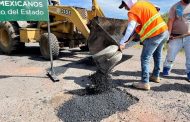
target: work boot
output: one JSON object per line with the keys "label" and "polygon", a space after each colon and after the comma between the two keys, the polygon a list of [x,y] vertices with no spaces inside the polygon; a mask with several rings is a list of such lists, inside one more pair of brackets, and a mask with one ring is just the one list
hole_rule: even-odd
{"label": "work boot", "polygon": [[150,90],[150,84],[149,83],[145,83],[140,82],[136,83],[133,83],[133,87],[138,88],[136,89],[146,90]]}
{"label": "work boot", "polygon": [[190,72],[188,73],[187,74],[188,82],[190,82]]}
{"label": "work boot", "polygon": [[164,76],[168,76],[170,71],[170,68],[166,67],[164,67],[163,70],[163,74],[162,75]]}
{"label": "work boot", "polygon": [[160,83],[160,77],[151,76],[150,79],[150,81],[152,81],[156,83]]}

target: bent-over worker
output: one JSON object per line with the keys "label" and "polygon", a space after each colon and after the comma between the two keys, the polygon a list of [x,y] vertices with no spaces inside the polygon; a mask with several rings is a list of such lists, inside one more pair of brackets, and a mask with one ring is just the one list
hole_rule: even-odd
{"label": "bent-over worker", "polygon": [[160,14],[154,5],[150,2],[141,0],[142,1],[132,0],[124,0],[120,6],[119,5],[119,9],[124,7],[127,11],[128,9],[128,26],[124,36],[121,40],[120,43],[120,48],[121,50],[125,48],[126,43],[131,35],[135,30],[140,36],[140,40],[143,45],[143,47],[141,57],[141,68],[142,72],[141,77],[141,82],[135,83],[132,85],[136,88],[145,90],[149,90],[150,88],[149,79],[149,70],[150,60],[153,55],[154,63],[154,67],[152,75],[150,78],[150,80],[158,83],[160,80],[159,76],[160,74],[160,70],[162,51],[164,42],[167,40],[169,33],[168,34],[168,29],[166,24],[163,20]]}

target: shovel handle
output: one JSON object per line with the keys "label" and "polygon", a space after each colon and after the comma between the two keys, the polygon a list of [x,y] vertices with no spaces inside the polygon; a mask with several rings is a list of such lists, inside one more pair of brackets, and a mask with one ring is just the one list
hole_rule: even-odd
{"label": "shovel handle", "polygon": [[176,36],[171,39],[173,39],[184,38],[182,37],[190,36],[190,34],[183,34],[185,35]]}

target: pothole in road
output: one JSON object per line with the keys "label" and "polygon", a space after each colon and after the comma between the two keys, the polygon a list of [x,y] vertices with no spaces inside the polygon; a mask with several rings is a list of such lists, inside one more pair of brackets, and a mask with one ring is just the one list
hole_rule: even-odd
{"label": "pothole in road", "polygon": [[130,106],[138,102],[139,101],[138,98],[135,97],[125,91],[123,91],[119,89],[114,88],[112,89],[107,91],[100,94],[93,95],[75,96],[71,99],[60,106],[57,110],[57,116],[62,120],[65,122],[83,122],[85,121],[98,122],[105,118],[106,118],[118,112],[126,111],[128,108]]}

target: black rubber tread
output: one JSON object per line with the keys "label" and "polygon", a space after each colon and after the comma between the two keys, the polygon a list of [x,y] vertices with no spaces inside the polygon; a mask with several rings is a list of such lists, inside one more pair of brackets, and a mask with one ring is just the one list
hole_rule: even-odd
{"label": "black rubber tread", "polygon": [[0,21],[0,28],[2,28],[8,33],[9,43],[8,41],[8,46],[6,47],[1,44],[1,40],[0,43],[0,48],[2,51],[3,52],[7,54],[10,54],[19,49],[20,49],[24,47],[24,43],[20,43],[19,40],[20,40],[19,33],[19,27],[15,21],[10,22],[6,21],[2,21],[1,23]]}
{"label": "black rubber tread", "polygon": [[23,51],[23,50],[25,47],[25,43],[21,42],[20,41],[20,29],[19,31],[20,28],[17,22],[16,21],[12,21],[9,23],[11,23],[15,31],[15,34],[16,38],[15,36],[14,41],[17,41],[14,43],[16,43],[15,47],[16,51]]}
{"label": "black rubber tread", "polygon": [[89,49],[88,45],[83,45],[85,46],[81,46],[80,49],[82,51],[89,51]]}
{"label": "black rubber tread", "polygon": [[[43,57],[48,60],[50,59],[49,47],[48,43],[49,45],[48,37],[48,33],[43,33],[45,34],[42,34],[39,42],[40,44],[40,50]],[[55,35],[51,33],[50,34],[50,44],[51,46],[53,59],[56,59],[58,57],[59,53],[59,49],[60,49],[58,40],[57,39]]]}

